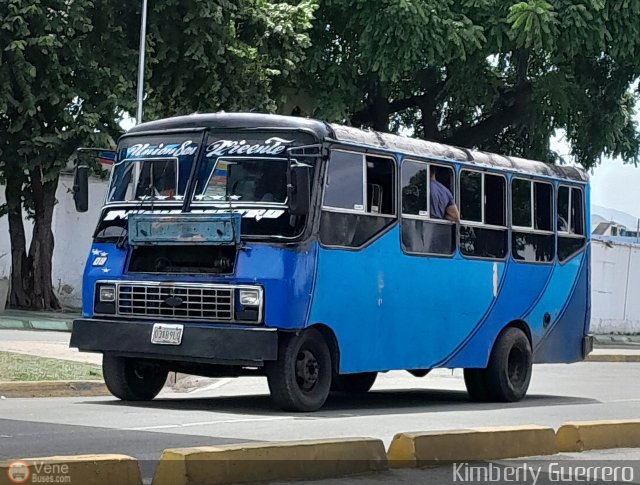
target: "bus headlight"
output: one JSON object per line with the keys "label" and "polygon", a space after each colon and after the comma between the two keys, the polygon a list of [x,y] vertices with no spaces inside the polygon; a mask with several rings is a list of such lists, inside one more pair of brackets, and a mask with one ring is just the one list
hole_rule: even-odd
{"label": "bus headlight", "polygon": [[99,293],[99,301],[104,303],[105,302],[114,302],[116,293],[115,286],[105,286],[100,286]]}
{"label": "bus headlight", "polygon": [[248,323],[261,323],[263,306],[263,290],[260,288],[241,288],[236,290],[235,311],[235,319],[237,322]]}
{"label": "bus headlight", "polygon": [[242,306],[250,306],[255,307],[260,306],[261,302],[261,295],[258,290],[248,289],[244,289],[239,291],[239,301]]}
{"label": "bus headlight", "polygon": [[97,314],[104,314],[108,315],[116,313],[116,286],[113,284],[98,283],[96,287],[94,299],[94,312]]}

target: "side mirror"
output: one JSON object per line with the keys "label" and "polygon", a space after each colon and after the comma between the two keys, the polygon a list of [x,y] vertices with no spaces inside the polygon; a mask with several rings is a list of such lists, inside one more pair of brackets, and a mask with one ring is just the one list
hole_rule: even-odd
{"label": "side mirror", "polygon": [[311,191],[310,176],[310,167],[305,165],[291,165],[288,172],[287,183],[288,206],[291,215],[298,216],[303,216],[308,215],[310,208],[310,195]]}
{"label": "side mirror", "polygon": [[76,211],[81,212],[87,212],[88,208],[89,176],[88,166],[84,165],[76,165],[74,172],[73,199],[75,203]]}

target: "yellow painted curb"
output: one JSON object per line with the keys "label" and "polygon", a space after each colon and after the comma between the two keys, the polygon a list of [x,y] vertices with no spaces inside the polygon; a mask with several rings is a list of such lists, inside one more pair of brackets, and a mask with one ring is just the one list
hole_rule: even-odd
{"label": "yellow painted curb", "polygon": [[60,456],[14,460],[0,461],[0,485],[12,485],[16,483],[64,483],[88,485],[143,485],[137,460],[131,457],[123,455],[82,455],[80,456]]}
{"label": "yellow painted curb", "polygon": [[640,420],[613,420],[609,421],[573,422],[564,424],[557,430],[557,443],[559,451],[570,452],[579,452],[584,450],[599,449],[640,447]]}
{"label": "yellow painted curb", "polygon": [[26,382],[22,381],[12,382],[0,382],[0,395],[9,398],[53,397],[96,396],[103,396],[110,395],[103,381],[42,381]]}
{"label": "yellow painted curb", "polygon": [[381,440],[369,438],[348,438],[340,439],[315,440],[250,444],[238,444],[218,446],[175,449],[164,450],[153,479],[153,485],[199,485],[262,482],[277,480],[300,480],[317,479],[388,470],[388,465],[384,445]]}
{"label": "yellow painted curb", "polygon": [[591,354],[585,359],[589,362],[640,362],[640,354]]}
{"label": "yellow painted curb", "polygon": [[405,433],[398,434],[394,437],[388,452],[389,465],[394,468],[418,467],[448,463],[510,458],[541,455],[551,455],[557,453],[555,432],[552,428],[532,425],[523,426],[482,428],[445,431]]}

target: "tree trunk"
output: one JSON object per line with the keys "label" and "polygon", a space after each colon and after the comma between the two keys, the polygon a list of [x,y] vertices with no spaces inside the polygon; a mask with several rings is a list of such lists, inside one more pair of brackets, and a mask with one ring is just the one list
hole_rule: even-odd
{"label": "tree trunk", "polygon": [[8,213],[9,232],[11,247],[11,289],[9,297],[9,307],[27,308],[31,307],[30,290],[30,274],[26,248],[26,241],[22,208],[22,191],[24,178],[17,167],[8,166],[6,172],[6,186],[5,191]]}
{"label": "tree trunk", "polygon": [[51,310],[60,308],[59,302],[53,291],[52,278],[52,261],[54,246],[54,239],[52,227],[53,212],[56,200],[55,195],[58,184],[58,177],[50,181],[43,181],[42,173],[39,166],[29,172],[32,187],[34,210],[34,230],[29,252],[29,263],[33,280],[32,300],[31,307],[37,310]]}

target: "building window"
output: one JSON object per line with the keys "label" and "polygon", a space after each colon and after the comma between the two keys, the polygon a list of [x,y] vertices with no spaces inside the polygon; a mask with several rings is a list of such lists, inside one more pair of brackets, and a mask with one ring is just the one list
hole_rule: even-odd
{"label": "building window", "polygon": [[508,249],[508,231],[506,225],[506,179],[502,175],[466,170],[461,170],[460,175],[460,203],[461,213],[460,240],[459,244],[461,253],[466,256],[495,259],[505,259]]}
{"label": "building window", "polygon": [[409,160],[405,160],[402,165],[401,177],[402,183],[402,212],[401,235],[403,249],[407,252],[413,254],[444,255],[449,256],[455,252],[456,238],[456,229],[454,223],[446,219],[446,212],[443,208],[443,202],[436,207],[439,199],[446,198],[446,194],[441,185],[454,195],[454,170],[450,167]]}
{"label": "building window", "polygon": [[514,260],[529,262],[549,262],[554,259],[555,245],[553,226],[553,187],[551,183],[514,178],[511,184],[512,220],[512,252]]}

